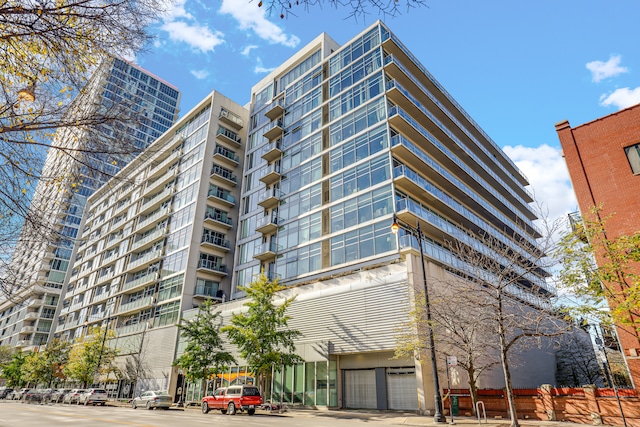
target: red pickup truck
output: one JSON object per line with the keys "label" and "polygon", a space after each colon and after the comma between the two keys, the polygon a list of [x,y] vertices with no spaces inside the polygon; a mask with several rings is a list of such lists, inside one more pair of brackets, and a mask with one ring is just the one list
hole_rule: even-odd
{"label": "red pickup truck", "polygon": [[254,415],[256,409],[262,405],[263,401],[258,388],[250,385],[242,385],[238,386],[233,386],[218,388],[212,396],[205,396],[202,400],[202,411],[205,415],[211,410],[219,410],[224,414],[235,415],[239,409],[241,412],[246,410],[249,415]]}

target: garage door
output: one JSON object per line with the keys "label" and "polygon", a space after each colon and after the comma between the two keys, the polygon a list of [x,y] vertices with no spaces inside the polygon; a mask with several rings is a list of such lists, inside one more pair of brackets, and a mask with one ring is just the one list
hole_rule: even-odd
{"label": "garage door", "polygon": [[371,369],[367,370],[344,370],[344,403],[346,408],[367,409],[377,409],[376,391],[375,370]]}
{"label": "garage door", "polygon": [[395,410],[418,410],[418,398],[415,368],[410,368],[387,368],[387,390],[388,408]]}

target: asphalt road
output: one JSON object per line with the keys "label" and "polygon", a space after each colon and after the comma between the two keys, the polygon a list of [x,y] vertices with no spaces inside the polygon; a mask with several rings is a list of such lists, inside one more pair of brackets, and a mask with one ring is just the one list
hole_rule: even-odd
{"label": "asphalt road", "polygon": [[197,409],[181,410],[174,409],[166,410],[157,410],[133,409],[126,407],[59,405],[43,405],[14,402],[0,401],[0,427],[52,427],[56,426],[73,427],[97,427],[118,426],[141,427],[164,427],[187,426],[191,427],[219,425],[232,426],[325,427],[344,427],[362,424],[372,425],[371,420],[325,418],[291,413],[279,414],[270,414],[265,411],[258,411],[252,416],[242,413],[232,416],[213,411],[205,415]]}

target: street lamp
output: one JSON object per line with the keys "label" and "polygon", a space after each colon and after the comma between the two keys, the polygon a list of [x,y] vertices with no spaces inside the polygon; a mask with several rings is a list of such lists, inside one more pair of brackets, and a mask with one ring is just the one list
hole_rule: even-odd
{"label": "street lamp", "polygon": [[435,409],[434,414],[434,422],[441,423],[445,423],[446,419],[443,414],[442,397],[441,399],[434,339],[434,334],[431,322],[431,315],[428,291],[426,269],[423,248],[423,242],[424,238],[419,221],[416,221],[417,224],[415,229],[406,224],[402,227],[399,225],[398,220],[394,212],[393,218],[393,222],[391,226],[391,230],[395,235],[402,228],[407,232],[417,238],[419,246],[419,251],[422,268],[423,284],[428,337],[434,392]]}

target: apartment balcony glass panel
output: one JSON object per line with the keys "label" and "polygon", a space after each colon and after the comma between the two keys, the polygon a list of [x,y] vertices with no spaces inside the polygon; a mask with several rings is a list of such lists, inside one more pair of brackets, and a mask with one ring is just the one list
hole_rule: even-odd
{"label": "apartment balcony glass panel", "polygon": [[163,160],[159,163],[152,167],[149,173],[148,178],[153,179],[162,174],[166,172],[169,168],[171,166],[180,158],[181,154],[181,149],[173,152],[170,156]]}
{"label": "apartment balcony glass panel", "polygon": [[34,320],[39,318],[39,314],[36,312],[29,312],[25,314],[24,320]]}
{"label": "apartment balcony glass panel", "polygon": [[118,315],[122,315],[148,308],[152,306],[154,302],[154,296],[149,296],[141,298],[134,301],[125,303],[120,305],[116,313]]}
{"label": "apartment balcony glass panel", "polygon": [[150,229],[156,226],[158,222],[165,218],[170,212],[170,207],[164,207],[146,217],[141,219],[137,226],[135,230],[136,232],[141,233]]}
{"label": "apartment balcony glass panel", "polygon": [[145,265],[152,263],[156,261],[162,257],[162,249],[156,250],[148,253],[137,259],[130,261],[125,271],[130,271],[135,269],[141,266]]}
{"label": "apartment balcony glass panel", "polygon": [[220,262],[206,259],[199,259],[197,269],[215,273],[216,274],[222,275],[226,276],[228,273],[226,265],[218,264]]}
{"label": "apartment balcony glass panel", "polygon": [[158,277],[158,273],[154,272],[124,283],[121,288],[119,292],[126,292],[138,289],[149,285],[157,281]]}
{"label": "apartment balcony glass panel", "polygon": [[278,217],[271,215],[258,218],[256,222],[256,232],[264,234],[270,234],[276,231],[278,227]]}
{"label": "apartment balcony glass panel", "polygon": [[96,285],[99,285],[105,283],[110,280],[114,278],[115,274],[114,271],[110,271],[100,276],[96,279]]}
{"label": "apartment balcony glass panel", "polygon": [[217,137],[225,141],[233,143],[239,145],[241,144],[241,139],[239,135],[232,131],[220,126],[217,131],[216,136]]}
{"label": "apartment balcony glass panel", "polygon": [[237,166],[240,160],[239,156],[233,151],[228,149],[225,147],[220,145],[216,145],[213,155],[214,159],[218,159],[224,162],[233,166]]}
{"label": "apartment balcony glass panel", "polygon": [[143,191],[143,196],[145,197],[152,193],[161,189],[165,185],[177,176],[177,168],[175,168],[170,170],[152,182],[147,182],[147,185]]}
{"label": "apartment balcony glass panel", "polygon": [[262,146],[260,150],[260,154],[263,159],[270,163],[280,158],[282,154],[282,149],[281,140],[277,140],[268,143]]}
{"label": "apartment balcony glass panel", "polygon": [[20,330],[20,334],[32,333],[35,332],[35,326],[23,326]]}
{"label": "apartment balcony glass panel", "polygon": [[275,241],[263,243],[256,245],[254,249],[254,253],[253,257],[258,260],[263,261],[274,260],[276,257],[278,252],[281,248]]}
{"label": "apartment balcony glass panel", "polygon": [[230,170],[226,168],[222,167],[218,165],[214,165],[212,169],[210,174],[211,178],[218,179],[225,183],[231,184],[235,186],[237,183],[237,176]]}
{"label": "apartment balcony glass panel", "polygon": [[201,244],[206,245],[212,246],[227,251],[230,249],[230,241],[220,237],[206,234],[202,236]]}
{"label": "apartment balcony glass panel", "polygon": [[258,198],[258,202],[257,204],[265,209],[269,209],[274,207],[278,205],[283,196],[283,192],[277,188],[273,188],[265,190],[259,193]]}
{"label": "apartment balcony glass panel", "polygon": [[166,234],[166,228],[162,228],[151,233],[135,241],[132,245],[131,250],[134,251],[141,251],[149,247],[153,246],[153,244],[162,238],[164,238]]}
{"label": "apartment balcony glass panel", "polygon": [[222,108],[219,115],[219,120],[237,129],[241,129],[244,125],[242,118],[238,115],[226,109]]}
{"label": "apartment balcony glass panel", "polygon": [[277,118],[282,116],[285,110],[284,107],[284,98],[279,98],[271,103],[265,110],[265,114],[270,120],[274,120]]}
{"label": "apartment balcony glass panel", "polygon": [[281,138],[284,131],[284,123],[280,118],[270,123],[265,129],[263,136],[269,140],[273,140],[277,138]]}
{"label": "apartment balcony glass panel", "polygon": [[163,202],[167,201],[174,193],[174,188],[168,188],[157,194],[150,199],[143,202],[138,212],[139,215],[143,215],[161,206]]}
{"label": "apartment balcony glass panel", "polygon": [[198,283],[195,288],[193,297],[199,297],[222,300],[218,295],[219,285],[218,282],[205,281],[208,283]]}
{"label": "apartment balcony glass panel", "polygon": [[219,211],[215,210],[211,211],[207,210],[204,218],[205,222],[222,225],[226,228],[231,228],[233,223],[232,219],[228,217],[228,213],[223,211]]}
{"label": "apartment balcony glass panel", "polygon": [[279,163],[274,163],[264,167],[259,170],[259,180],[267,185],[271,185],[279,181],[281,177],[281,169]]}
{"label": "apartment balcony glass panel", "polygon": [[150,320],[149,321],[145,321],[130,325],[123,326],[115,329],[115,333],[117,337],[119,337],[139,332],[144,331],[148,329]]}
{"label": "apartment balcony glass panel", "polygon": [[230,207],[235,206],[235,196],[231,195],[229,191],[214,185],[210,185],[208,193],[208,197],[211,201],[216,200]]}

